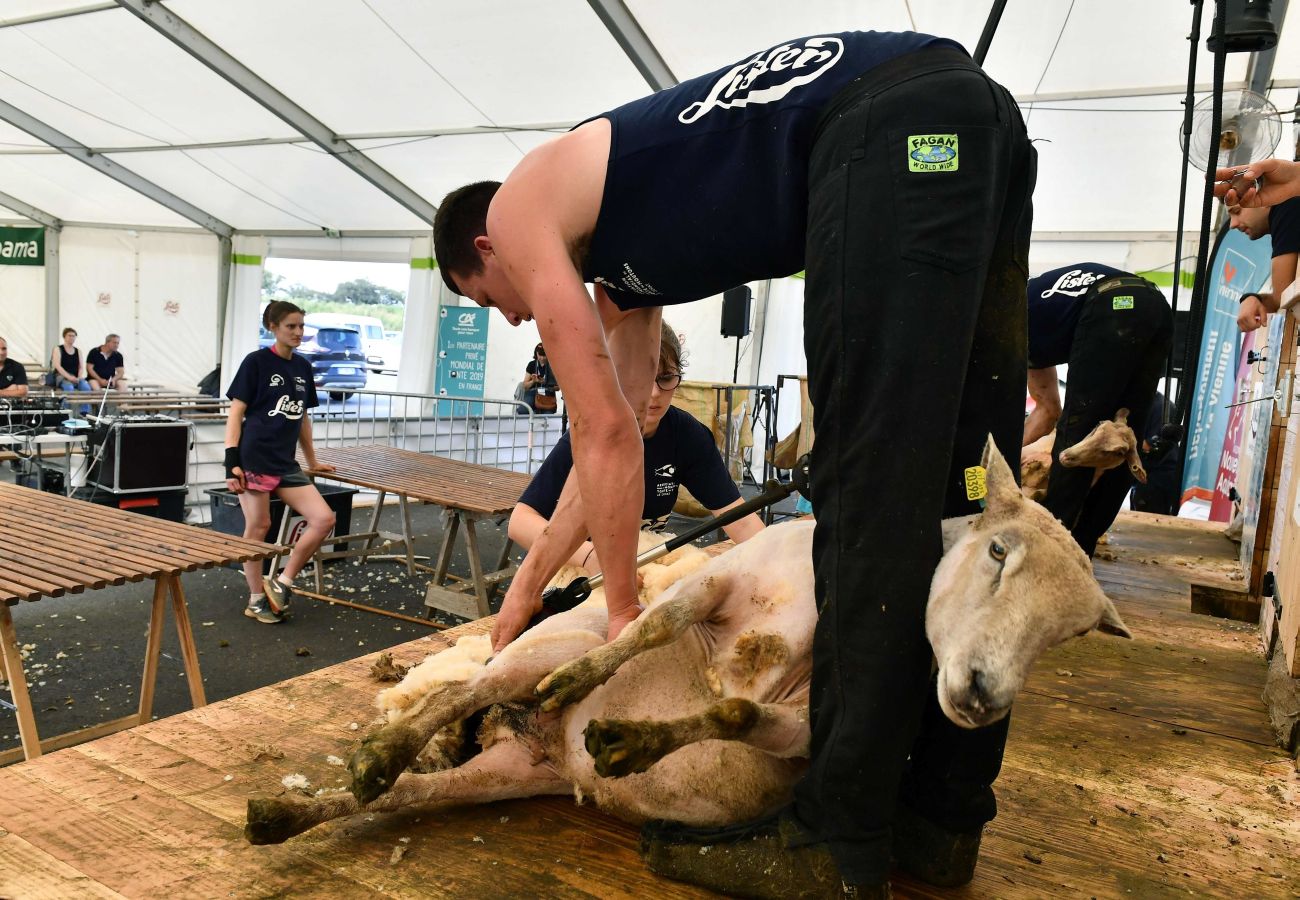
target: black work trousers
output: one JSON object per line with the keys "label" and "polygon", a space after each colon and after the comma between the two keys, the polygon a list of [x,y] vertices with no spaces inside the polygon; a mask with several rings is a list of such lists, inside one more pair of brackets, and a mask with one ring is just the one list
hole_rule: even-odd
{"label": "black work trousers", "polygon": [[1057,426],[1047,493],[1042,503],[1070,530],[1077,543],[1091,558],[1099,539],[1113,523],[1134,481],[1126,464],[1107,470],[1093,485],[1093,468],[1067,468],[1060,465],[1059,454],[1087,436],[1103,420],[1113,418],[1122,407],[1130,410],[1127,421],[1140,442],[1159,382],[1164,373],[1173,335],[1173,313],[1167,300],[1155,286],[1109,285],[1112,281],[1101,281],[1085,297],[1071,347],[1065,400]]}
{"label": "black work trousers", "polygon": [[933,47],[881,65],[842,91],[822,115],[811,156],[805,299],[805,345],[817,438],[813,449],[814,561],[817,611],[810,704],[812,747],[810,768],[795,790],[795,814],[813,839],[827,842],[846,881],[876,883],[889,872],[891,820],[904,783],[902,800],[936,823],[958,831],[980,826],[996,813],[991,787],[1000,767],[1007,722],[972,732],[953,725],[938,710],[923,619],[930,582],[942,551],[940,518],[980,511],[965,493],[963,469],[979,464],[986,435],[992,433],[1007,459],[1018,460],[1026,379],[1026,280],[1035,156],[1014,100],[962,53]]}

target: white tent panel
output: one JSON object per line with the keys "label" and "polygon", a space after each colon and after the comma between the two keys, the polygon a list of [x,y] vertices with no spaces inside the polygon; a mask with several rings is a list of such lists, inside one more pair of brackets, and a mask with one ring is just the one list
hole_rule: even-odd
{"label": "white tent panel", "polygon": [[446,193],[467,183],[487,179],[503,180],[528,151],[554,138],[554,134],[543,132],[522,132],[510,134],[459,135],[412,142],[378,141],[360,141],[356,144],[366,151],[367,155],[412,188],[435,203],[440,203]]}
{"label": "white tent panel", "polygon": [[63,231],[61,244],[60,327],[71,326],[79,332],[78,345],[85,354],[109,333],[119,333],[130,379],[190,388],[215,365],[215,335],[218,240],[213,236],[69,227]]}
{"label": "white tent panel", "polygon": [[70,221],[175,227],[197,227],[192,222],[67,155],[47,156],[26,156],[0,155],[0,189],[63,220]]}
{"label": "white tent panel", "polygon": [[331,238],[320,236],[273,236],[268,240],[267,258],[313,259],[319,260],[399,263],[407,266],[411,258],[411,239],[399,237],[349,237]]}
{"label": "white tent panel", "polygon": [[25,223],[27,220],[25,216],[0,204],[0,219],[6,220],[6,224],[13,224],[15,220],[21,220]]}
{"label": "white tent panel", "polygon": [[83,360],[90,349],[100,344],[107,333],[118,333],[122,339],[121,351],[126,361],[128,376],[139,379],[142,360],[135,325],[137,283],[136,262],[136,238],[126,231],[69,227],[62,231],[60,247],[60,304],[58,328],[71,327],[78,332],[77,345],[81,351]]}
{"label": "white tent panel", "polygon": [[[574,116],[591,102],[618,101],[621,86],[637,82],[635,71],[584,2],[532,3],[510,0],[459,5],[386,2],[359,3],[348,0],[285,0],[271,5],[257,0],[177,0],[168,6],[337,132],[347,132],[547,121]],[[285,35],[292,35],[293,53],[285,53]]]}
{"label": "white tent panel", "polygon": [[33,266],[6,266],[0,266],[0,334],[7,342],[9,357],[22,362],[45,362],[50,348],[44,347],[45,268]]}
{"label": "white tent panel", "polygon": [[89,0],[5,0],[3,7],[3,15],[0,15],[0,27],[11,22],[35,16],[43,15],[81,8],[91,5]]}
{"label": "white tent panel", "polygon": [[427,227],[424,222],[315,146],[284,144],[214,150],[158,151],[109,155],[114,161],[242,230],[322,228],[347,229],[406,229]]}
{"label": "white tent panel", "polygon": [[[1171,230],[1177,218],[1181,155],[1178,140],[1182,119],[1177,102],[1165,96],[1068,103],[1057,101],[1049,108],[1035,108],[1028,116],[1028,130],[1038,152],[1038,180],[1034,198],[1034,231],[1114,231]],[[1193,228],[1199,220],[1199,179],[1193,176],[1189,184],[1188,221]],[[1080,111],[1103,105],[1110,111]]]}
{"label": "white tent panel", "polygon": [[0,30],[0,55],[6,75],[0,75],[0,92],[10,103],[88,146],[101,146],[222,140],[245,137],[294,134],[284,123],[125,10],[113,10]]}
{"label": "white tent panel", "polygon": [[215,236],[150,232],[141,232],[137,244],[140,262],[139,285],[135,341],[139,361],[131,371],[143,379],[192,390],[217,363],[216,354],[217,336],[212,324],[218,320],[218,271],[220,242]]}

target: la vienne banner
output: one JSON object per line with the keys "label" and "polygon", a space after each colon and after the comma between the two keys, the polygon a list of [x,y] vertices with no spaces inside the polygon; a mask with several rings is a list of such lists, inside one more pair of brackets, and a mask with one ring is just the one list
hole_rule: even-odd
{"label": "la vienne banner", "polygon": [[1234,399],[1235,377],[1239,361],[1241,336],[1236,321],[1241,294],[1260,289],[1271,273],[1271,240],[1266,237],[1253,241],[1240,232],[1224,228],[1217,241],[1208,272],[1209,283],[1206,314],[1200,351],[1195,370],[1196,376],[1181,500],[1213,498],[1231,411],[1225,407]]}

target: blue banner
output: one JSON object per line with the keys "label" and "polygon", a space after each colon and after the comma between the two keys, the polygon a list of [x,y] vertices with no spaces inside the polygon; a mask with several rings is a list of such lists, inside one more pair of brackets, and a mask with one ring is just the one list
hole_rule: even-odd
{"label": "blue banner", "polygon": [[1196,362],[1194,391],[1182,495],[1183,502],[1193,498],[1212,500],[1230,412],[1225,406],[1233,401],[1241,335],[1236,323],[1241,294],[1259,289],[1271,275],[1271,239],[1266,237],[1253,241],[1238,231],[1226,230],[1219,239],[1210,263],[1206,316],[1199,357]]}
{"label": "blue banner", "polygon": [[[438,349],[434,391],[439,397],[458,398],[482,398],[484,394],[488,332],[488,309],[444,306],[439,310]],[[483,404],[446,401],[439,401],[437,415],[442,416],[482,415]]]}

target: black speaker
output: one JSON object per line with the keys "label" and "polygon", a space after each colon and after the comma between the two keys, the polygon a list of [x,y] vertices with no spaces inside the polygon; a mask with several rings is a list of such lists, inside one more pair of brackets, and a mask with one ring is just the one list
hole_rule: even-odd
{"label": "black speaker", "polygon": [[1217,30],[1217,15],[1214,21],[1215,26],[1206,42],[1207,48],[1216,52],[1222,45],[1227,53],[1263,51],[1275,47],[1278,40],[1276,23],[1271,19],[1271,0],[1217,0],[1226,4],[1224,30],[1226,37],[1221,36]]}
{"label": "black speaker", "polygon": [[87,481],[113,492],[126,493],[184,488],[188,486],[188,455],[190,440],[190,422],[142,417],[143,421],[124,418],[101,420],[90,438],[89,444],[98,461],[92,466]]}
{"label": "black speaker", "polygon": [[721,322],[721,334],[725,337],[744,337],[750,333],[750,318],[752,295],[751,290],[746,284],[726,290],[723,294],[723,300]]}

